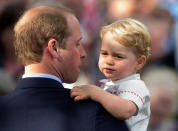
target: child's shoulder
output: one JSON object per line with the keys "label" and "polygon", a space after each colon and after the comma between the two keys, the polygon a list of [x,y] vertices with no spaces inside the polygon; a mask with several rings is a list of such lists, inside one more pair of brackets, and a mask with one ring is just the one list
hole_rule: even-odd
{"label": "child's shoulder", "polygon": [[120,89],[124,89],[124,90],[128,89],[136,91],[147,92],[146,94],[150,94],[149,93],[148,89],[144,81],[140,79],[139,80],[137,79],[133,79],[135,80],[130,80],[122,82],[119,86],[120,86]]}
{"label": "child's shoulder", "polygon": [[140,79],[130,79],[120,82],[120,84],[126,85],[130,85],[134,86],[135,85],[146,86],[144,81],[139,78]]}

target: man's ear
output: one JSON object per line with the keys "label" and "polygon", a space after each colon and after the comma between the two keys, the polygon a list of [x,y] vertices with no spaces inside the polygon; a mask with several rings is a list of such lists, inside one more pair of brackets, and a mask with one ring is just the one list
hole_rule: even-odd
{"label": "man's ear", "polygon": [[57,40],[53,39],[50,39],[47,44],[47,47],[50,54],[53,58],[57,58],[58,60],[59,54],[59,42],[58,44]]}
{"label": "man's ear", "polygon": [[137,63],[136,70],[139,71],[145,64],[147,59],[146,56],[143,55],[141,56],[137,59]]}

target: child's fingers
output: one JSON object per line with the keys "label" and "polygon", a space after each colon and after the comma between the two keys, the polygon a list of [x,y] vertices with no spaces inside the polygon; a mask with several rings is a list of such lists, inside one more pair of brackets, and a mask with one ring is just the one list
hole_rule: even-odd
{"label": "child's fingers", "polygon": [[79,94],[77,92],[73,91],[70,92],[70,97],[73,98],[77,96]]}
{"label": "child's fingers", "polygon": [[75,101],[82,100],[90,98],[89,97],[87,93],[84,89],[83,87],[79,86],[75,86],[70,92],[70,97],[74,99]]}
{"label": "child's fingers", "polygon": [[82,88],[80,86],[76,86],[72,88],[72,91],[80,91]]}
{"label": "child's fingers", "polygon": [[80,96],[76,96],[74,99],[74,101],[77,101],[82,100]]}
{"label": "child's fingers", "polygon": [[74,101],[84,100],[88,98],[86,97],[81,95],[77,95],[79,96],[74,97]]}

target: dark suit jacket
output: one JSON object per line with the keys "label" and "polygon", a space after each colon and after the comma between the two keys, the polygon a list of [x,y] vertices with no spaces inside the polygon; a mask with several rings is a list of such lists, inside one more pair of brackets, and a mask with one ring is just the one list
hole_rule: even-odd
{"label": "dark suit jacket", "polygon": [[0,131],[127,131],[127,129],[124,122],[117,120],[109,115],[102,107],[101,105],[97,103],[90,100],[75,102],[70,98],[70,90],[66,89],[58,82],[54,80],[46,78],[25,78],[20,80],[15,90],[7,95],[0,98]]}

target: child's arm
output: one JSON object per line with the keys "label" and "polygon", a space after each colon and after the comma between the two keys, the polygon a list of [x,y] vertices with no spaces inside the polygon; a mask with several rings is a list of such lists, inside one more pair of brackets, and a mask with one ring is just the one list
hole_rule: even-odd
{"label": "child's arm", "polygon": [[87,99],[89,98],[95,101],[100,103],[105,109],[115,117],[119,119],[123,119],[125,120],[129,118],[135,114],[137,114],[136,113],[138,109],[136,105],[131,101],[124,99],[120,98],[122,97],[117,96],[105,91],[101,88],[94,85],[81,85],[83,86],[78,86],[74,87],[71,91],[71,97],[74,98],[75,101]]}

